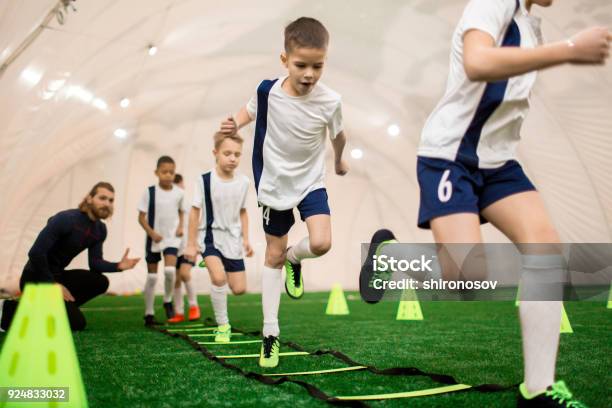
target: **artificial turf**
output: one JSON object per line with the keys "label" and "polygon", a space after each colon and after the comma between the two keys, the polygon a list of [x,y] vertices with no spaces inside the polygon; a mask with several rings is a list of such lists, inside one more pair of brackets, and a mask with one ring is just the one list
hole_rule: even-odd
{"label": "artificial turf", "polygon": [[[469,384],[494,383],[508,385],[520,382],[522,377],[521,343],[515,302],[421,302],[424,321],[395,321],[397,302],[382,302],[374,306],[363,303],[355,293],[347,294],[350,316],[325,316],[327,293],[306,293],[302,300],[294,301],[283,295],[280,314],[281,340],[296,342],[308,350],[327,349],[339,350],[357,362],[382,368],[414,366],[424,371],[452,375],[459,382]],[[300,386],[287,383],[277,386],[265,385],[231,371],[206,358],[185,341],[143,327],[143,300],[142,296],[122,297],[105,296],[88,303],[83,309],[88,321],[87,330],[73,335],[90,407],[285,406],[322,406],[326,404],[314,399]],[[612,407],[612,375],[610,354],[612,313],[602,302],[566,302],[565,306],[574,330],[574,334],[562,334],[557,367],[558,378],[565,380],[576,395],[590,407]],[[443,385],[423,376],[400,377],[376,375],[366,371],[298,377],[315,385],[329,395],[362,395],[406,391],[437,387]],[[490,393],[465,391],[426,397],[368,402],[370,406],[461,407],[515,407],[515,390]],[[229,312],[232,325],[246,331],[259,331],[261,323],[260,296],[229,296]],[[266,372],[285,372],[326,369],[347,366],[330,355],[281,357],[280,367]],[[226,346],[204,346],[215,354],[240,354],[259,353],[259,343]],[[248,371],[262,372],[255,359],[226,360]],[[198,296],[204,316],[212,317],[208,296]],[[156,311],[158,318],[162,316],[161,301],[158,297]],[[248,336],[236,336],[234,340],[254,339]],[[293,351],[284,346],[281,351]]]}

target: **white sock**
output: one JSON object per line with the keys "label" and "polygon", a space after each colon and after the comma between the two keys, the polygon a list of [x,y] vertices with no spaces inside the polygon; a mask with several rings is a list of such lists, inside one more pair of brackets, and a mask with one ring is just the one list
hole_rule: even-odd
{"label": "white sock", "polygon": [[310,244],[309,237],[305,237],[295,245],[290,248],[287,253],[287,258],[290,262],[295,264],[300,263],[303,259],[314,258],[319,257],[313,253],[310,248]]}
{"label": "white sock", "polygon": [[228,287],[227,283],[221,286],[217,286],[211,283],[211,301],[216,321],[218,325],[224,325],[229,323],[227,309],[227,299]]}
{"label": "white sock", "polygon": [[191,280],[184,282],[188,298],[190,308],[192,306],[198,306],[197,300],[197,296],[192,284]]}
{"label": "white sock", "polygon": [[157,273],[148,273],[146,279],[144,291],[145,301],[145,315],[154,315],[154,310],[155,288],[157,280]]}
{"label": "white sock", "polygon": [[167,303],[172,301],[172,294],[176,277],[176,267],[166,266],[164,269],[164,302]]}
{"label": "white sock", "polygon": [[[522,264],[521,289],[519,311],[522,331],[525,379],[525,386],[530,393],[535,393],[543,390],[554,383],[555,368],[560,332],[562,302],[558,300],[562,298],[563,290],[562,280],[566,278],[565,261],[561,256],[549,255],[523,255]],[[537,299],[557,299],[556,301],[546,301]]]}
{"label": "white sock", "polygon": [[530,393],[542,391],[554,382],[555,366],[560,333],[561,313],[562,302],[542,301],[520,301],[519,308],[523,340],[523,345],[525,380],[525,386]]}
{"label": "white sock", "polygon": [[174,302],[175,313],[183,315],[184,313],[184,304],[183,299],[182,288],[179,284],[179,286],[174,288],[174,294],[173,298]]}
{"label": "white sock", "polygon": [[277,337],[278,337],[280,331],[278,321],[278,315],[281,291],[281,269],[276,269],[264,266],[262,274],[262,302],[264,322],[263,329],[263,336],[266,337],[271,335]]}

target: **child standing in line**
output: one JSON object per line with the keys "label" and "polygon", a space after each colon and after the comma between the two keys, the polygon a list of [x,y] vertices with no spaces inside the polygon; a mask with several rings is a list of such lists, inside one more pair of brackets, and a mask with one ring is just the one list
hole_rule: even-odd
{"label": "child standing in line", "polygon": [[[197,300],[197,295],[193,287],[191,279],[191,269],[195,266],[195,262],[187,259],[183,254],[188,236],[188,223],[184,223],[184,231],[178,251],[177,266],[177,270],[174,290],[173,301],[176,315],[168,320],[169,323],[177,323],[185,321],[184,312],[184,306],[181,282],[184,285],[187,293],[189,305],[188,318],[189,321],[194,321],[199,319],[201,315],[200,309]],[[174,179],[174,184],[184,191],[184,180],[181,174],[176,173]]]}
{"label": "child standing in line", "polygon": [[238,134],[228,135],[218,132],[214,136],[214,153],[216,164],[215,168],[201,175],[196,183],[192,205],[189,217],[189,236],[185,257],[194,261],[199,248],[211,278],[211,303],[218,327],[215,333],[215,342],[229,342],[231,338],[231,329],[227,309],[227,295],[229,288],[235,296],[246,292],[246,276],[243,256],[251,257],[253,252],[248,239],[248,217],[246,209],[246,199],[249,181],[245,176],[234,173],[241,159],[243,140]]}
{"label": "child standing in line", "polygon": [[145,191],[138,206],[139,214],[138,221],[147,234],[146,243],[146,258],[148,272],[144,290],[145,300],[145,326],[157,324],[154,318],[154,307],[155,287],[157,280],[157,268],[163,253],[164,261],[164,309],[168,320],[174,316],[174,309],[172,303],[172,293],[175,279],[178,249],[183,233],[183,190],[173,184],[176,166],[174,160],[168,156],[163,156],[158,159],[155,174],[158,178],[158,184],[148,187]]}

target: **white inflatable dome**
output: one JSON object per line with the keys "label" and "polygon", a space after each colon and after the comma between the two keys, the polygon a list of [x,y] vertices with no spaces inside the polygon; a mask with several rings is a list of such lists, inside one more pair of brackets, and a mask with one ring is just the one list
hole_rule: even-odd
{"label": "white inflatable dome", "polygon": [[[144,233],[137,221],[137,201],[146,187],[156,181],[153,172],[157,158],[164,153],[173,157],[185,179],[189,199],[197,176],[213,166],[212,135],[225,115],[236,112],[249,99],[260,80],[284,74],[279,60],[284,25],[303,14],[318,18],[330,29],[331,41],[328,63],[322,81],[342,94],[345,129],[350,139],[346,153],[352,170],[345,178],[334,175],[329,147],[327,185],[332,209],[333,247],[329,254],[304,266],[306,290],[325,290],[338,281],[346,289],[356,289],[361,242],[368,242],[373,231],[382,226],[392,227],[404,242],[429,242],[432,233],[416,229],[418,190],[416,179],[416,149],[424,122],[443,92],[448,71],[449,40],[466,2],[461,0],[372,1],[368,0],[260,1],[226,2],[191,0],[76,1],[77,11],[62,8],[63,24],[54,16],[44,23],[57,0],[1,0],[0,5],[0,258],[0,287],[15,287],[33,241],[51,214],[76,206],[96,181],[110,181],[116,188],[116,212],[109,221],[105,257],[118,260],[126,246],[137,256],[144,253]],[[563,240],[570,242],[608,242],[612,241],[612,70],[610,64],[593,67],[564,66],[542,72],[532,96],[532,110],[523,127],[519,158],[544,199]],[[612,3],[607,0],[557,1],[552,9],[533,8],[541,16],[547,41],[561,40],[591,25],[612,26]],[[249,191],[250,238],[257,254],[246,261],[249,291],[258,291],[265,241],[253,188]],[[111,291],[129,292],[143,287],[146,266],[142,260],[134,271],[111,275]],[[240,171],[252,178],[250,163],[253,126],[242,130],[246,141]],[[486,241],[502,243],[506,239],[488,225],[483,231]],[[209,281],[205,272],[194,273],[199,290],[207,292]],[[290,241],[303,237],[306,228],[299,223],[290,233]],[[81,254],[72,265],[86,265],[86,254]],[[119,103],[126,97],[131,103],[124,109]],[[156,46],[155,56],[149,53],[150,46]]]}

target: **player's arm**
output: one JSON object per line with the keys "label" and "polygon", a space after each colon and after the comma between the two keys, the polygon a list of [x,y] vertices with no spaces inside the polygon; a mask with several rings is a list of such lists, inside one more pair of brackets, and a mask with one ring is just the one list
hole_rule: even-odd
{"label": "player's arm", "polygon": [[229,116],[222,122],[220,127],[220,131],[225,134],[237,134],[238,130],[247,125],[253,120],[249,114],[246,106],[243,106],[237,114],[233,117]]}
{"label": "player's arm", "polygon": [[88,248],[88,258],[90,269],[94,272],[102,273],[103,272],[116,272],[131,269],[137,264],[140,258],[128,258],[129,248],[127,248],[122,258],[119,262],[110,262],[105,260],[103,254],[103,242],[105,241],[107,234],[106,228],[104,227],[102,238],[98,241]]}
{"label": "player's arm", "polygon": [[160,242],[163,237],[156,232],[149,224],[147,218],[147,213],[140,211],[139,210],[139,214],[138,221],[149,237],[155,242]]}
{"label": "player's arm", "polygon": [[345,175],[348,171],[348,165],[343,159],[343,152],[346,144],[347,138],[344,131],[340,131],[331,141],[334,152],[334,156],[335,170],[338,175]]}
{"label": "player's arm", "polygon": [[201,208],[192,206],[189,214],[188,229],[188,237],[187,246],[184,252],[184,255],[189,258],[195,259],[197,252],[197,240],[198,230],[201,213]]}
{"label": "player's arm", "polygon": [[121,270],[118,266],[118,262],[110,262],[105,260],[103,256],[103,240],[100,240],[88,249],[88,259],[90,268],[92,272],[116,272]]}
{"label": "player's arm", "polygon": [[119,262],[109,262],[104,259],[102,249],[103,244],[101,240],[93,246],[89,248],[88,252],[89,264],[92,271],[101,273],[104,272],[110,273],[111,272],[118,272],[131,269],[137,264],[140,258],[128,258],[129,248],[126,249],[122,258]]}
{"label": "player's arm", "polygon": [[246,208],[241,208],[240,212],[240,216],[242,235],[244,251],[246,256],[248,257],[252,256],[253,252],[252,248],[250,244],[248,230],[248,214]]}
{"label": "player's arm", "polygon": [[546,68],[566,63],[595,64],[603,64],[609,56],[610,41],[612,41],[612,36],[606,27],[593,27],[580,32],[569,40],[540,46],[531,49],[516,47],[497,47],[492,36],[486,32],[476,29],[468,30],[464,35],[463,55],[465,72],[471,81],[481,81],[488,82],[507,79],[511,77]]}
{"label": "player's arm", "polygon": [[102,247],[103,243],[101,241],[89,248],[88,253],[90,269],[93,271],[101,273],[105,272],[109,273],[114,272],[119,272],[132,269],[139,262],[140,258],[129,258],[129,248],[126,249],[122,258],[119,262],[112,262],[106,261],[103,257]]}

